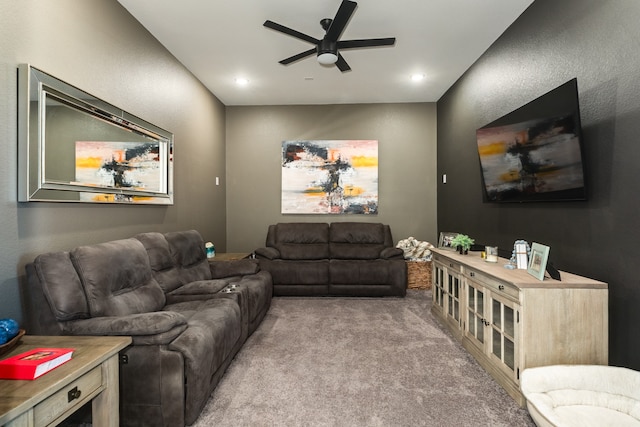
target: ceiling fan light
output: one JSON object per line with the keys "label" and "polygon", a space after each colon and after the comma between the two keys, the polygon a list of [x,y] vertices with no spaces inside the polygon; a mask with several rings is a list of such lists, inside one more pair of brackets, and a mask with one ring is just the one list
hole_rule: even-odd
{"label": "ceiling fan light", "polygon": [[329,52],[318,54],[317,59],[320,64],[327,65],[335,64],[338,59],[338,57],[336,54]]}

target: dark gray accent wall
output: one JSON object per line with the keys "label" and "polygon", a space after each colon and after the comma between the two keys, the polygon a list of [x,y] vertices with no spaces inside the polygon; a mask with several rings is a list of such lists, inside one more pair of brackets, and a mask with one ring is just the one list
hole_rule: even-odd
{"label": "dark gray accent wall", "polygon": [[[222,251],[226,241],[226,194],[223,186],[215,186],[215,176],[225,177],[225,107],[117,2],[112,0],[62,0],[50,1],[28,0],[0,0],[0,150],[2,161],[0,172],[0,316],[22,319],[21,292],[24,287],[24,265],[42,252],[70,249],[75,246],[128,237],[141,232],[198,229],[206,240],[213,240]],[[29,63],[102,99],[174,133],[175,137],[175,204],[171,206],[139,206],[68,203],[17,203],[17,134],[17,68],[19,63]]]}
{"label": "dark gray accent wall", "polygon": [[[609,282],[610,312],[610,364],[640,369],[640,309],[640,277],[637,266],[638,244],[640,240],[640,178],[640,24],[640,2],[624,0],[537,0],[522,15],[438,102],[438,227],[440,231],[457,231],[469,234],[482,244],[491,244],[510,251],[515,239],[539,242],[551,247],[550,258],[559,269]],[[475,130],[573,78],[577,76],[587,164],[589,201],[511,205],[483,203]],[[442,183],[442,174],[447,174],[447,184]]]}

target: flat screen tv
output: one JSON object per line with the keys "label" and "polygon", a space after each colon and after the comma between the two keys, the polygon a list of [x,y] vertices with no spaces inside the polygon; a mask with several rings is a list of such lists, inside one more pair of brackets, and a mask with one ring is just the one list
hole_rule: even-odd
{"label": "flat screen tv", "polygon": [[478,151],[481,167],[485,202],[529,202],[586,200],[585,170],[577,84],[575,78],[476,131]]}

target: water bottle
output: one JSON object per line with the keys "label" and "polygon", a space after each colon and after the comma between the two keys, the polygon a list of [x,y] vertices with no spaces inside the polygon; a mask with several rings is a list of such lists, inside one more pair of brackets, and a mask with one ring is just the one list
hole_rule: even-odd
{"label": "water bottle", "polygon": [[206,253],[207,258],[214,258],[215,256],[215,246],[210,242],[205,243]]}

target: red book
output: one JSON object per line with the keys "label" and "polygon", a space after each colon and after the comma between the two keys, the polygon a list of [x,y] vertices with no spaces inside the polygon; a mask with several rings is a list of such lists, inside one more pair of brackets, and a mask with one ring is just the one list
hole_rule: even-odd
{"label": "red book", "polygon": [[74,349],[68,348],[37,348],[0,361],[0,379],[33,380],[68,361],[71,359]]}

